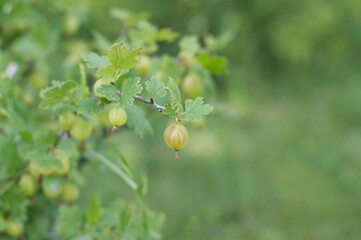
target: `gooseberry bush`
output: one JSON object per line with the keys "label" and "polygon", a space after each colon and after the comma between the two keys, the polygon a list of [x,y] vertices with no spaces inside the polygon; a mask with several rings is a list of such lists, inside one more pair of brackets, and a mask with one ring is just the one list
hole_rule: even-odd
{"label": "gooseberry bush", "polygon": [[[215,85],[212,75],[226,73],[226,60],[213,54],[216,49],[216,39],[201,45],[197,36],[184,36],[179,41],[180,52],[175,56],[157,54],[159,42],[174,42],[179,35],[168,28],[160,29],[149,22],[145,15],[132,13],[121,9],[113,9],[112,14],[122,25],[122,31],[118,39],[111,41],[97,32],[93,32],[92,39],[85,40],[76,34],[83,23],[82,1],[75,1],[70,4],[53,1],[56,11],[47,2],[37,1],[16,2],[12,5],[8,3],[2,6],[4,13],[0,19],[1,43],[0,62],[0,228],[0,239],[69,239],[74,240],[113,239],[162,239],[161,229],[164,223],[164,215],[148,209],[144,201],[147,190],[147,177],[134,170],[130,160],[120,151],[117,141],[123,131],[132,130],[141,137],[153,133],[151,118],[167,118],[170,125],[164,125],[164,139],[154,139],[153,144],[166,144],[175,151],[175,158],[182,159],[180,151],[192,136],[188,132],[186,127],[188,123],[198,126],[202,125],[206,117],[214,108],[203,99],[214,99]],[[102,164],[120,177],[134,192],[134,201],[126,201],[120,198],[114,200],[112,204],[105,206],[101,204],[101,196],[96,193],[83,204],[77,204],[87,180],[81,172],[86,164]],[[52,16],[50,22],[44,23],[48,16]],[[168,156],[171,161],[174,156]],[[23,21],[28,18],[32,21]]]}

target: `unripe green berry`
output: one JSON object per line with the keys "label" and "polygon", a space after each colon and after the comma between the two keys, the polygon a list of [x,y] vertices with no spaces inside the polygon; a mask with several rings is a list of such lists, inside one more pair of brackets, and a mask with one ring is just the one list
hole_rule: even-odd
{"label": "unripe green berry", "polygon": [[177,123],[178,124],[172,124],[166,128],[165,132],[164,133],[164,139],[165,141],[168,146],[176,151],[176,157],[174,158],[178,159],[179,158],[178,153],[178,151],[184,147],[187,144],[188,140],[188,132],[186,128],[181,124]]}
{"label": "unripe green berry", "polygon": [[149,72],[151,64],[149,57],[145,56],[143,56],[140,60],[140,62],[136,65],[135,65],[134,69],[137,73],[141,75],[145,75]]}
{"label": "unripe green berry", "polygon": [[23,233],[24,227],[22,222],[17,222],[8,220],[7,222],[6,220],[5,232],[6,230],[7,235],[14,238],[18,237]]}
{"label": "unripe green berry", "polygon": [[[94,84],[94,92],[96,92],[96,88],[97,89],[102,85],[110,85],[110,83],[105,83],[101,80],[103,79],[101,79],[97,80]],[[97,93],[97,96],[101,98],[105,98],[105,95],[104,95]]]}
{"label": "unripe green berry", "polygon": [[111,124],[116,126],[120,126],[126,123],[127,119],[127,115],[126,111],[123,108],[119,107],[115,107],[117,108],[113,108],[109,113],[109,120]]}
{"label": "unripe green berry", "polygon": [[91,134],[93,128],[91,122],[86,121],[80,117],[77,120],[75,125],[73,129],[72,130],[72,136],[76,139],[80,141],[83,141],[87,139]]}
{"label": "unripe green berry", "polygon": [[37,190],[37,183],[34,178],[30,175],[29,174],[25,174],[20,178],[19,185],[20,189],[28,196],[32,196]]}
{"label": "unripe green berry", "polygon": [[48,176],[50,177],[44,177],[43,179],[43,183],[42,188],[45,195],[51,198],[55,198],[61,195],[61,194],[63,190],[62,181],[63,180],[58,177],[52,176]]}
{"label": "unripe green berry", "polygon": [[66,131],[70,131],[74,126],[76,121],[76,118],[74,114],[70,112],[67,113],[59,116],[59,124],[62,129]]}
{"label": "unripe green berry", "polygon": [[79,196],[79,191],[78,187],[75,184],[71,183],[66,183],[64,186],[62,194],[62,198],[66,201],[68,202],[72,202],[76,200]]}
{"label": "unripe green berry", "polygon": [[197,95],[200,91],[202,86],[201,80],[198,75],[193,74],[189,74],[184,78],[182,88],[186,94],[187,93],[190,97],[191,96]]}

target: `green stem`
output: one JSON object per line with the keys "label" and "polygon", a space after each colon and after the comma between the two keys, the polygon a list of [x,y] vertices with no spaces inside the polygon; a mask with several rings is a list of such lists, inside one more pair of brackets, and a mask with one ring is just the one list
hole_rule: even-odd
{"label": "green stem", "polygon": [[109,160],[102,155],[94,151],[90,150],[87,150],[96,157],[109,168],[122,178],[133,190],[137,190],[138,186],[136,182],[131,179],[124,171]]}

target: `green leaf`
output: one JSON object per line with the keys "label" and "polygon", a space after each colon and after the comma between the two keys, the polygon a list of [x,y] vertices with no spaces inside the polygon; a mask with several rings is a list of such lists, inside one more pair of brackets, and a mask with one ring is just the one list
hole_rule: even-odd
{"label": "green leaf", "polygon": [[127,115],[127,124],[129,128],[134,129],[135,133],[141,135],[139,136],[143,136],[146,134],[153,134],[152,126],[148,120],[145,116],[144,110],[138,106],[134,104],[128,108],[126,109]]}
{"label": "green leaf", "polygon": [[172,103],[178,104],[176,103],[181,103],[181,94],[178,86],[175,81],[174,81],[172,77],[169,77],[169,81],[168,82],[167,87],[171,95],[172,99]]}
{"label": "green leaf", "polygon": [[194,216],[193,216],[187,225],[187,226],[184,232],[182,240],[189,240],[190,236],[190,234],[192,231],[194,227],[197,222],[197,218]]}
{"label": "green leaf", "polygon": [[138,54],[144,50],[142,48],[131,49],[127,54],[126,52],[127,46],[122,44],[116,43],[111,47],[108,51],[107,59],[109,60],[110,64],[100,69],[97,74],[98,77],[102,78],[105,83],[109,82],[113,82],[117,80],[119,76],[124,74],[128,72],[130,68],[134,66],[139,63]]}
{"label": "green leaf", "polygon": [[0,217],[0,232],[4,231],[6,227],[6,223],[5,220],[1,214]]}
{"label": "green leaf", "polygon": [[181,51],[190,52],[188,53],[194,54],[198,53],[200,50],[200,45],[197,36],[186,36],[181,39],[179,44]]}
{"label": "green leaf", "polygon": [[217,56],[212,56],[205,52],[203,52],[197,56],[197,60],[202,63],[202,65],[212,73],[214,74],[218,74],[223,73],[223,74],[227,73],[227,59],[223,57]]}
{"label": "green leaf", "polygon": [[162,83],[160,79],[156,77],[152,76],[149,80],[145,82],[146,88],[151,97],[151,98],[155,99],[157,96],[161,97],[165,96],[166,92],[166,87],[164,83]]}
{"label": "green leaf", "polygon": [[103,209],[101,208],[100,203],[99,194],[95,194],[91,199],[88,205],[87,210],[86,217],[86,221],[89,226],[94,225],[96,225],[98,222],[103,213]]}
{"label": "green leaf", "polygon": [[165,107],[165,109],[161,112],[166,115],[167,115],[171,118],[175,119],[178,118],[179,114],[183,112],[183,108],[181,104],[179,103],[174,105],[170,104],[166,104]]}
{"label": "green leaf", "polygon": [[155,36],[155,40],[160,41],[172,42],[173,41],[179,36],[179,34],[175,32],[168,28],[163,28],[157,32]]}
{"label": "green leaf", "polygon": [[36,158],[36,161],[40,169],[57,169],[58,171],[62,171],[63,167],[60,160],[54,156],[52,155],[43,155]]}
{"label": "green leaf", "polygon": [[59,209],[59,216],[56,225],[56,231],[61,234],[66,238],[75,237],[80,230],[82,226],[83,218],[83,214],[81,210],[80,210],[78,206],[74,206],[70,207],[65,205],[61,205]]}
{"label": "green leaf", "polygon": [[102,84],[101,86],[96,89],[95,93],[100,95],[105,96],[106,99],[110,101],[117,101],[121,98],[120,97],[117,93],[117,88],[113,85],[108,85]]}
{"label": "green leaf", "polygon": [[138,194],[143,197],[147,194],[148,188],[148,184],[146,176],[143,174],[142,173],[139,184],[137,185],[139,186],[137,190]]}
{"label": "green leaf", "polygon": [[129,78],[124,81],[122,88],[122,92],[120,100],[120,106],[123,106],[121,107],[126,108],[132,105],[134,100],[134,96],[142,92],[143,88],[140,84],[140,78],[138,77],[134,78]]}
{"label": "green leaf", "polygon": [[85,68],[83,64],[79,64],[81,78],[80,79],[80,83],[78,85],[78,97],[79,95],[80,99],[83,99],[89,96],[90,94],[89,88],[87,84],[86,73]]}
{"label": "green leaf", "polygon": [[96,53],[93,52],[88,55],[84,54],[81,54],[81,56],[86,63],[88,68],[97,68],[98,70],[104,67],[109,65],[110,63],[108,59],[104,56],[100,56]]}
{"label": "green leaf", "polygon": [[102,105],[98,105],[96,100],[95,100],[92,98],[87,98],[89,99],[83,100],[78,102],[77,111],[78,113],[83,114],[97,114],[101,112],[104,108],[104,106]]}
{"label": "green leaf", "polygon": [[39,107],[43,109],[50,109],[54,107],[62,102],[64,102],[68,96],[71,89],[72,89],[77,86],[76,85],[74,81],[69,81],[62,83],[58,83],[54,86],[44,91],[43,94],[44,100],[41,102]]}
{"label": "green leaf", "polygon": [[119,217],[120,228],[123,233],[129,224],[130,224],[132,216],[132,213],[128,203],[127,202],[121,212],[120,216]]}
{"label": "green leaf", "polygon": [[207,104],[203,104],[203,99],[202,97],[198,97],[194,100],[188,99],[185,101],[185,111],[182,116],[181,119],[187,121],[192,121],[199,120],[199,118],[203,115],[208,115],[213,109],[213,107],[211,105]]}

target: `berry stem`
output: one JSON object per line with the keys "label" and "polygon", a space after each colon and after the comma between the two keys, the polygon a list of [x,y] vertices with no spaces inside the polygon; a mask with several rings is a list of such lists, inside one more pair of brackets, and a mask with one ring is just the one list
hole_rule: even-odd
{"label": "berry stem", "polygon": [[177,149],[175,152],[175,159],[178,160],[179,160],[179,151]]}
{"label": "berry stem", "polygon": [[71,138],[71,132],[69,131],[67,131],[67,137],[70,138]]}
{"label": "berry stem", "polygon": [[113,134],[116,130],[117,128],[117,125],[114,125],[112,129]]}
{"label": "berry stem", "polygon": [[[137,100],[138,100],[147,104],[148,104],[152,105],[156,107],[158,112],[162,112],[165,108],[164,106],[158,104],[153,100],[155,99],[148,99],[138,95],[133,96],[133,98]],[[116,94],[120,96],[121,96],[122,92],[121,90],[117,89]]]}

